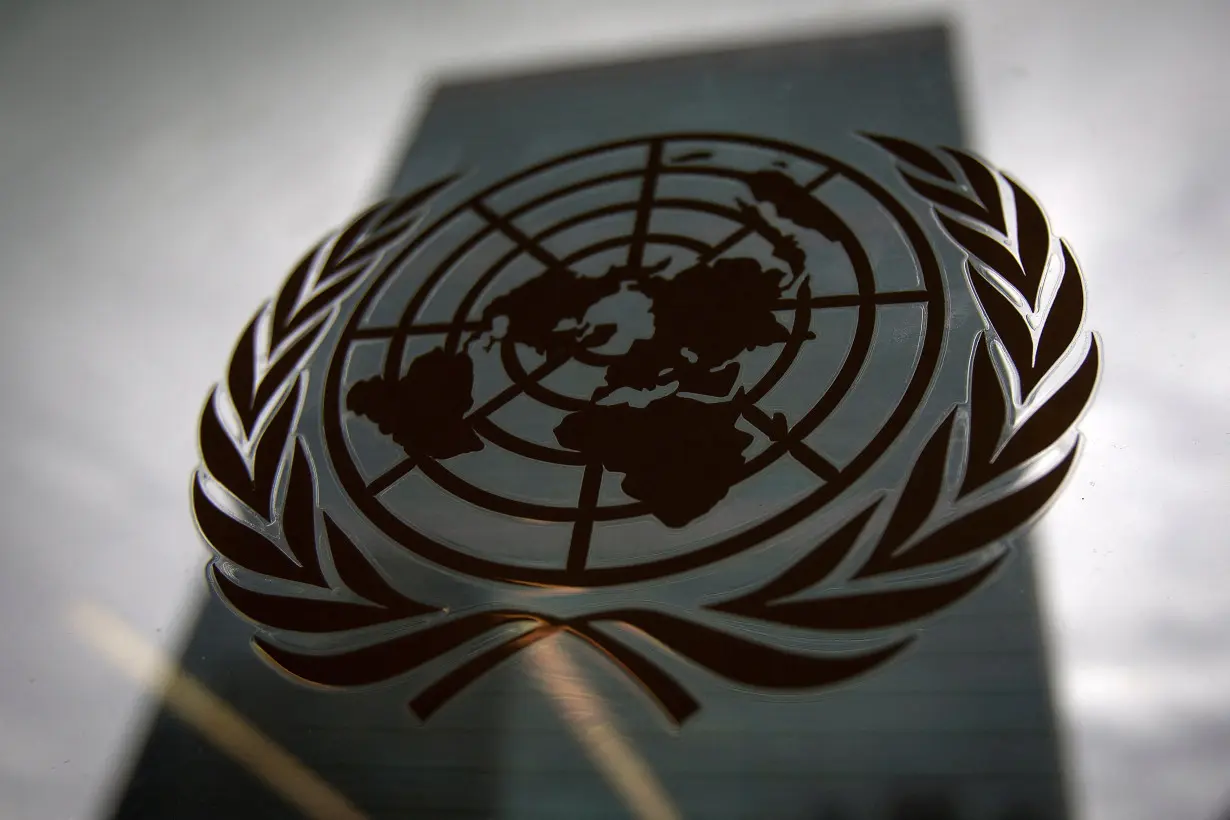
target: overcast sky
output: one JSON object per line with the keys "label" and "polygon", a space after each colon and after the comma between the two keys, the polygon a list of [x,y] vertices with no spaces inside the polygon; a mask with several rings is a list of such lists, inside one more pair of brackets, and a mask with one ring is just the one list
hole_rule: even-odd
{"label": "overcast sky", "polygon": [[[900,3],[876,13],[866,3],[764,2],[479,3],[130,2],[31,2],[0,5],[0,459],[0,619],[0,817],[78,817],[97,804],[144,712],[136,691],[70,633],[63,616],[74,603],[90,601],[122,615],[151,640],[173,647],[195,610],[204,555],[186,517],[186,490],[203,387],[216,380],[238,330],[303,248],[381,191],[433,73],[463,67],[538,63],[784,34],[897,19]],[[1063,714],[1073,744],[1077,794],[1089,820],[1209,820],[1230,796],[1230,555],[1224,507],[1230,480],[1230,323],[1230,265],[1230,87],[1230,3],[1020,2],[906,6],[908,15],[943,7],[953,16],[975,145],[1040,195],[1058,232],[1070,239],[1087,272],[1091,327],[1104,336],[1107,363],[1100,395],[1083,428],[1089,444],[1068,490],[1037,531]]]}

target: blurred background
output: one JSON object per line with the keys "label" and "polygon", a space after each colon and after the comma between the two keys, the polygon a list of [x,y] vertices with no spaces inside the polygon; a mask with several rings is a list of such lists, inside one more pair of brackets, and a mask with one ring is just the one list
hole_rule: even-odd
{"label": "blurred background", "polygon": [[1029,186],[1082,259],[1090,292],[1089,326],[1102,333],[1108,357],[1100,393],[1082,428],[1088,443],[1075,476],[1034,538],[1075,809],[1087,820],[1217,820],[1230,802],[1230,550],[1224,507],[1230,482],[1230,328],[1227,324],[1230,139],[1230,4],[1114,2],[846,3],[804,2],[401,2],[30,2],[0,2],[0,575],[0,818],[87,818],[109,811],[148,729],[157,702],[91,636],[87,624],[106,616],[126,625],[136,642],[179,654],[206,591],[200,576],[206,553],[191,527],[186,500],[197,414],[242,325],[305,247],[385,190],[437,77],[603,61],[939,21],[952,27],[971,145]]}

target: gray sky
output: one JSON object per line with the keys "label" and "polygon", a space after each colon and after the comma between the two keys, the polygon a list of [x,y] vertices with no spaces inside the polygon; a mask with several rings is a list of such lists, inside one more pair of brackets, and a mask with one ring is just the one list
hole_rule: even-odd
{"label": "gray sky", "polygon": [[1228,5],[1223,3],[984,2],[967,5],[834,3],[770,2],[454,3],[70,3],[13,3],[0,13],[0,397],[4,467],[0,550],[0,817],[78,817],[97,804],[146,712],[136,689],[104,664],[67,627],[64,613],[83,600],[114,610],[152,640],[173,648],[194,613],[204,555],[186,517],[186,491],[203,388],[218,378],[238,329],[305,247],[380,191],[433,73],[449,69],[626,56],[627,52],[852,25],[945,8],[957,26],[975,145],[1040,196],[1057,231],[1071,240],[1089,279],[1090,326],[1104,335],[1107,360],[1101,392],[1083,428],[1089,443],[1069,488],[1038,530],[1059,692],[1072,748],[1078,796],[1089,820],[1206,820],[1230,794],[1230,606],[1224,501],[1230,481],[1230,368],[1226,361],[1230,207]]}

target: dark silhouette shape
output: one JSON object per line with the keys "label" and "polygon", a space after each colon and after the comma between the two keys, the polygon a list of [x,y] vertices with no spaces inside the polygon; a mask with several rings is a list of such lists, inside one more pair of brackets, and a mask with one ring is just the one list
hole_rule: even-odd
{"label": "dark silhouette shape", "polygon": [[[579,324],[591,306],[604,298],[617,293],[626,274],[613,271],[601,277],[584,277],[564,268],[552,268],[492,301],[483,313],[483,320],[490,327],[497,317],[508,318],[508,327],[501,341],[524,343],[542,354],[561,348],[581,343],[589,329]],[[576,327],[559,328],[560,322],[575,321]]]}
{"label": "dark silhouette shape", "polygon": [[741,214],[749,226],[757,233],[769,241],[773,248],[773,255],[787,264],[793,275],[791,283],[805,272],[806,257],[796,238],[779,230],[766,219],[757,208],[740,199],[736,201]]}
{"label": "dark silhouette shape", "polygon": [[[492,494],[449,472],[439,460],[410,457],[369,481],[348,454],[340,415],[328,413],[323,420],[326,443],[343,487],[371,522],[412,553],[464,574],[506,581],[589,587],[613,586],[684,572],[745,551],[820,510],[872,466],[904,429],[926,394],[941,353],[946,304],[938,259],[920,224],[903,204],[865,174],[836,158],[775,140],[718,134],[633,138],[572,152],[496,183],[443,214],[398,255],[364,292],[342,334],[327,377],[324,401],[334,407],[344,404],[345,351],[359,339],[389,338],[384,368],[387,379],[405,371],[407,337],[446,332],[443,348],[457,351],[463,333],[488,331],[488,342],[515,341],[506,330],[513,320],[493,310],[489,320],[468,318],[498,271],[493,269],[474,281],[451,325],[417,321],[426,298],[457,266],[445,260],[424,277],[396,327],[359,327],[359,318],[404,260],[467,212],[473,212],[550,270],[563,270],[562,282],[579,278],[567,268],[579,255],[628,245],[627,261],[605,273],[631,292],[660,272],[645,263],[645,247],[666,244],[692,248],[704,264],[722,257],[755,230],[746,224],[705,249],[681,237],[649,233],[648,215],[658,203],[656,184],[663,172],[738,179],[748,189],[747,198],[776,206],[771,224],[818,225],[839,243],[853,266],[858,292],[812,299],[801,276],[792,298],[784,293],[773,306],[775,314],[794,309],[788,337],[771,369],[743,394],[730,397],[747,420],[771,438],[772,444],[742,465],[740,482],[789,454],[824,480],[812,493],[753,527],[736,530],[689,551],[617,565],[586,566],[583,545],[594,523],[625,520],[652,513],[644,500],[607,506],[590,499],[583,479],[573,506],[537,504]],[[636,146],[647,150],[632,235],[604,240],[561,260],[511,222],[524,211],[497,214],[486,203],[495,194],[520,181],[584,157],[598,156]],[[573,522],[574,530],[567,566],[552,567],[488,560],[441,543],[410,527],[379,498],[384,489],[416,468],[447,492],[495,513],[545,521]],[[857,380],[871,346],[878,304],[921,303],[926,309],[925,341],[902,399],[872,439],[840,473],[799,441],[826,421]],[[522,440],[487,423],[486,416],[517,394],[567,412],[579,412],[603,397],[563,396],[538,381],[571,359],[608,370],[622,355],[593,349],[603,330],[583,325],[589,310],[579,320],[542,322],[542,339],[555,346],[541,366],[527,372],[517,358],[515,344],[501,345],[500,356],[513,383],[498,396],[467,413],[476,433],[523,457],[586,467],[586,476],[606,471],[580,451],[546,447]],[[792,366],[800,345],[808,339],[812,308],[859,306],[858,326],[850,351],[826,394],[783,435],[780,422],[755,406]],[[904,233],[918,263],[924,287],[914,292],[876,294],[873,266],[853,231],[813,193],[822,185],[839,176],[871,196]],[[754,173],[697,165],[668,172],[662,169],[662,155],[683,136],[688,143],[699,141],[743,146],[799,158],[826,170],[802,184],[770,169]],[[701,369],[697,350],[682,348],[676,393],[719,394],[738,383],[738,362],[726,360]],[[573,190],[565,185],[542,200],[556,200]],[[601,208],[569,218],[585,221],[606,211]],[[663,372],[645,368],[653,384]],[[466,343],[462,348],[476,354],[480,347]],[[243,370],[232,381],[252,378]],[[799,194],[813,195],[810,205]]]}
{"label": "dark silhouette shape", "polygon": [[[483,312],[483,324],[490,329],[498,317],[505,317],[509,322],[505,335],[494,341],[520,342],[533,348],[541,354],[566,351],[577,346],[593,348],[601,346],[613,337],[617,329],[614,325],[589,326],[582,323],[583,317],[594,304],[618,292],[625,282],[641,281],[665,269],[671,262],[665,259],[652,266],[624,265],[613,266],[601,277],[585,277],[565,267],[553,267],[493,300]],[[559,326],[570,321],[575,324],[570,327]]]}
{"label": "dark silhouette shape", "polygon": [[779,171],[761,171],[746,175],[745,182],[755,199],[773,205],[780,216],[802,227],[816,231],[833,241],[838,241],[841,231],[840,220],[804,187]]}
{"label": "dark silhouette shape", "polygon": [[734,425],[740,413],[733,403],[708,403],[673,395],[656,400],[641,409],[627,405],[595,405],[571,414],[555,428],[555,436],[562,446],[580,451],[609,470],[626,474],[621,486],[629,495],[646,503],[653,514],[670,527],[681,527],[710,510],[726,495],[739,476],[744,465],[743,452],[754,438]]}
{"label": "dark silhouette shape", "polygon": [[765,270],[752,258],[719,259],[710,266],[697,266],[684,270],[671,280],[652,279],[642,284],[639,288],[652,298],[657,334],[663,344],[676,344],[694,352],[700,363],[722,363],[744,352],[759,347],[786,342],[789,330],[777,320],[774,309],[782,294],[784,273],[776,270]]}
{"label": "dark silhouette shape", "polygon": [[464,352],[453,353],[437,348],[412,360],[406,375],[394,382],[378,377],[356,383],[346,396],[348,409],[376,423],[382,433],[390,436],[412,456],[420,455],[441,459],[481,450],[484,445],[464,416],[472,407],[473,363]]}
{"label": "dark silhouette shape", "polygon": [[[483,315],[488,324],[501,315],[509,321],[501,344],[521,342],[554,359],[566,358],[581,347],[600,347],[617,332],[614,324],[589,325],[582,322],[591,305],[627,286],[651,298],[656,330],[652,339],[637,339],[625,355],[614,357],[608,366],[606,386],[595,394],[595,402],[621,387],[651,389],[677,382],[679,391],[719,397],[730,394],[741,369],[735,358],[744,351],[788,341],[790,333],[774,314],[784,292],[803,269],[800,260],[795,277],[747,258],[724,259],[698,264],[668,279],[660,276],[669,259],[650,266],[616,265],[600,277],[587,279],[565,268],[553,268],[492,301]],[[711,404],[670,396],[640,409],[629,405],[591,406],[568,417],[556,430],[558,442],[606,468],[625,473],[624,491],[649,505],[651,512],[669,526],[682,526],[711,509],[743,475],[743,452],[753,437],[734,428],[740,412],[733,402]],[[348,393],[347,408],[373,421],[412,457],[448,458],[484,447],[467,415],[472,408],[473,364],[465,349],[453,353],[439,347],[413,360],[405,376],[392,383],[382,376],[355,384]]]}
{"label": "dark silhouette shape", "polygon": [[[721,259],[689,268],[668,279],[660,276],[669,259],[650,266],[616,265],[599,278],[583,277],[565,268],[553,268],[494,300],[483,314],[488,327],[501,315],[509,322],[500,343],[523,343],[554,359],[566,358],[580,348],[600,347],[616,334],[615,324],[590,325],[582,322],[591,305],[627,286],[650,298],[656,326],[652,339],[636,339],[625,354],[610,359],[605,386],[594,395],[595,403],[622,386],[644,391],[677,383],[677,391],[723,398],[734,389],[741,368],[735,358],[746,350],[787,342],[791,333],[774,314],[784,293],[804,270],[799,246],[755,214],[783,253],[799,252],[793,276],[748,258]],[[743,452],[753,438],[734,427],[740,413],[734,402],[711,404],[670,396],[640,409],[626,404],[604,407],[593,406],[571,414],[555,431],[560,444],[583,454],[591,462],[625,474],[624,489],[668,526],[681,527],[714,507],[743,475]],[[374,422],[410,455],[445,459],[484,447],[466,416],[472,407],[473,365],[466,351],[451,352],[438,348],[413,360],[406,375],[391,385],[383,376],[353,385],[348,396],[348,408]]]}
{"label": "dark silhouette shape", "polygon": [[774,310],[783,293],[785,272],[763,269],[757,261],[745,258],[719,259],[710,265],[692,266],[668,280],[651,276],[633,286],[651,299],[656,331],[651,339],[637,339],[625,355],[610,364],[600,398],[623,386],[644,391],[679,381],[681,391],[723,397],[733,388],[739,366],[732,360],[742,352],[787,341],[790,331],[777,320]]}
{"label": "dark silhouette shape", "polygon": [[498,317],[505,317],[509,322],[504,336],[489,340],[488,349],[496,341],[527,344],[541,354],[566,352],[571,348],[581,347],[590,348],[600,347],[611,339],[617,331],[616,325],[601,325],[594,327],[582,323],[583,318],[591,307],[600,301],[619,292],[624,283],[643,281],[665,269],[671,263],[669,258],[650,266],[614,265],[601,277],[585,277],[565,267],[554,267],[493,300],[483,312],[483,325],[490,329]]}
{"label": "dark silhouette shape", "polygon": [[695,150],[678,155],[669,160],[673,163],[687,163],[710,159],[713,157],[713,152],[706,150]]}

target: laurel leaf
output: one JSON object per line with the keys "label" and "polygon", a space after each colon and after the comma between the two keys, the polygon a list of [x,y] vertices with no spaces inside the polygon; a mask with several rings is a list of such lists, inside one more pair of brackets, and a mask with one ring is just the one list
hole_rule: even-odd
{"label": "laurel leaf", "polygon": [[286,498],[281,517],[282,530],[288,546],[303,570],[300,579],[317,586],[328,586],[322,573],[317,552],[315,521],[316,517],[315,484],[312,470],[301,441],[296,438],[290,468]]}
{"label": "laurel leaf", "polygon": [[943,214],[937,213],[937,217],[951,237],[972,255],[1001,276],[1013,287],[1017,289],[1030,303],[1031,310],[1035,308],[1036,295],[1029,292],[1029,282],[1019,262],[1008,249],[989,236],[973,229]]}
{"label": "laurel leaf", "polygon": [[395,242],[405,234],[403,229],[393,229],[372,237],[339,262],[337,270],[339,272],[353,269],[357,265],[371,259],[386,247]]}
{"label": "laurel leaf", "polygon": [[766,688],[805,688],[837,683],[872,669],[901,652],[913,639],[907,639],[867,653],[835,656],[800,655],[748,640],[664,613],[641,610],[619,610],[590,616],[590,621],[616,621],[634,627],[683,656],[717,674],[739,683]]}
{"label": "laurel leaf", "polygon": [[384,681],[414,669],[500,626],[515,621],[536,621],[535,616],[489,612],[465,616],[378,644],[336,654],[305,654],[281,648],[260,637],[253,638],[255,647],[273,663],[290,673],[310,682],[330,686],[359,686]]}
{"label": "laurel leaf", "polygon": [[1027,295],[1032,306],[1036,304],[1046,264],[1050,254],[1050,229],[1045,216],[1038,204],[1020,185],[1010,178],[1006,178],[1013,192],[1016,207],[1017,241],[1020,256],[1026,276],[1032,287],[1032,292]]}
{"label": "laurel leaf", "polygon": [[193,498],[193,508],[198,527],[207,542],[215,552],[239,566],[254,572],[289,580],[300,580],[303,570],[273,543],[248,526],[234,519],[217,508],[205,493],[199,473],[194,479]]}
{"label": "laurel leaf", "polygon": [[306,281],[321,248],[319,244],[304,256],[279,290],[272,312],[270,349],[276,349],[286,337],[294,331],[290,323],[295,306],[303,292]]}
{"label": "laurel leaf", "polygon": [[512,638],[480,653],[452,671],[423,691],[410,702],[410,708],[420,720],[426,720],[473,682],[513,655],[556,633],[554,627],[543,625]]}
{"label": "laurel leaf", "polygon": [[300,308],[288,329],[288,333],[293,333],[297,331],[321,312],[331,307],[337,301],[363,271],[354,271],[334,280],[329,286],[318,292],[306,303]]}
{"label": "laurel leaf", "polygon": [[241,411],[239,416],[250,436],[263,410],[290,378],[294,370],[317,340],[323,327],[324,317],[320,317],[292,344],[274,360],[257,387],[252,407],[245,413]]}
{"label": "laurel leaf", "polygon": [[1031,518],[1054,497],[1073,464],[1078,448],[1075,444],[1061,462],[1035,481],[985,506],[966,514],[923,539],[908,551],[894,557],[892,565],[884,571],[898,571],[939,563],[974,552],[1009,534]]}
{"label": "laurel leaf", "polygon": [[456,179],[458,175],[449,175],[402,198],[392,209],[373,224],[374,219],[379,212],[389,207],[389,203],[380,203],[362,214],[339,236],[328,259],[323,267],[320,280],[323,284],[344,269],[369,258],[404,234],[404,230],[409,227],[409,223],[396,226],[390,230],[383,231],[421,205]]}
{"label": "laurel leaf", "polygon": [[984,207],[959,193],[935,184],[920,179],[902,170],[901,175],[916,192],[934,205],[941,206],[957,212],[981,222],[987,222],[990,216]]}
{"label": "laurel leaf", "polygon": [[257,325],[266,307],[262,306],[248,323],[234,349],[228,366],[227,383],[229,395],[244,428],[245,434],[250,435],[257,413],[253,413],[253,405],[255,385],[255,338]]}
{"label": "laurel leaf", "polygon": [[[273,311],[270,349],[275,350],[286,339],[293,335],[321,309],[334,303],[361,271],[352,271],[341,281],[333,281],[344,270],[370,258],[403,235],[410,223],[397,225],[383,232],[365,236],[376,215],[388,207],[386,203],[380,203],[364,212],[349,225],[335,241],[318,277],[317,286],[328,286],[320,289],[296,312],[293,308],[304,294],[304,285],[325,243],[320,243],[304,257],[280,289]],[[422,205],[425,200],[457,177],[451,176],[402,199],[401,203],[376,223],[374,230],[378,231]]]}
{"label": "laurel leaf", "polygon": [[394,204],[387,213],[374,224],[372,230],[378,235],[387,229],[400,232],[419,219],[421,215],[416,211],[420,203],[412,200],[403,200],[398,204]]}
{"label": "laurel leaf", "polygon": [[258,509],[260,502],[250,470],[241,453],[221,424],[216,408],[217,392],[216,388],[211,392],[203,409],[199,427],[199,445],[204,465],[214,479],[239,500],[253,509]]}
{"label": "laurel leaf", "polygon": [[768,603],[790,596],[822,581],[834,571],[849,553],[879,504],[878,499],[824,540],[799,561],[767,584],[743,596],[707,606],[711,609],[735,614],[750,614],[761,609]]}
{"label": "laurel leaf", "polygon": [[944,473],[955,415],[953,409],[932,434],[914,466],[883,535],[870,556],[854,577],[861,578],[875,573],[876,568],[891,562],[893,554],[910,538],[914,535],[933,511],[943,485]]}
{"label": "laurel leaf", "polygon": [[[335,280],[327,287],[313,295],[311,299],[301,307],[286,329],[286,333],[279,339],[279,344],[285,339],[297,332],[320,313],[332,307],[335,302],[342,296],[362,271],[355,271]],[[270,349],[277,350],[276,346]]]}
{"label": "laurel leaf", "polygon": [[406,598],[390,586],[328,514],[323,514],[328,543],[335,567],[341,579],[348,589],[369,601],[392,609],[415,614],[426,614],[439,609]]}
{"label": "laurel leaf", "polygon": [[1043,452],[1074,426],[1090,401],[1099,375],[1100,359],[1098,344],[1095,337],[1081,365],[1068,381],[1031,415],[1027,421],[1013,434],[991,466],[990,479],[1025,463]]}
{"label": "laurel leaf", "polygon": [[213,566],[211,573],[220,595],[231,608],[267,628],[317,634],[351,630],[413,617],[416,613],[343,601],[314,599],[292,596],[280,596],[256,592],[239,586]]}
{"label": "laurel leaf", "polygon": [[451,174],[431,183],[391,204],[389,211],[380,218],[372,230],[378,231],[400,221],[430,198],[460,178],[458,174]]}
{"label": "laurel leaf", "polygon": [[809,629],[841,631],[878,629],[900,625],[925,616],[950,605],[970,593],[986,579],[1002,560],[1002,556],[984,567],[955,580],[907,589],[895,589],[773,604],[747,614],[766,621]]}
{"label": "laurel leaf", "polygon": [[302,394],[302,381],[297,381],[286,393],[271,419],[260,435],[255,452],[254,465],[253,499],[249,506],[266,520],[270,520],[276,478],[290,435],[291,425],[300,403]]}
{"label": "laurel leaf", "polygon": [[953,148],[942,149],[955,159],[960,165],[971,187],[979,199],[984,209],[981,219],[989,226],[1002,233],[1006,231],[1005,218],[999,188],[994,172],[978,159],[963,151]]}
{"label": "laurel leaf", "polygon": [[348,227],[342,232],[334,243],[329,255],[322,267],[319,282],[323,284],[330,280],[333,276],[342,266],[342,261],[352,250],[358,241],[368,229],[375,215],[384,207],[383,202],[369,208],[352,221]]}
{"label": "laurel leaf", "polygon": [[1060,242],[1064,261],[1061,283],[1049,311],[1038,342],[1035,362],[1027,380],[1022,373],[1022,394],[1027,397],[1042,379],[1064,355],[1077,337],[1084,317],[1085,303],[1084,289],[1079,267],[1066,242]]}
{"label": "laurel leaf", "polygon": [[930,152],[918,145],[901,139],[864,132],[861,134],[901,160],[942,179],[953,181],[953,176],[940,160],[934,157]]}
{"label": "laurel leaf", "polygon": [[958,494],[961,497],[984,485],[998,474],[991,471],[990,466],[1003,434],[1007,420],[1007,407],[1004,388],[992,361],[987,335],[983,333],[977,337],[974,350],[970,393],[970,430],[966,472]]}
{"label": "laurel leaf", "polygon": [[1027,322],[1007,296],[986,277],[979,272],[967,260],[966,267],[967,275],[977,298],[985,313],[987,320],[998,336],[1021,379],[1023,396],[1030,392],[1025,386],[1029,377],[1033,374],[1034,342]]}

